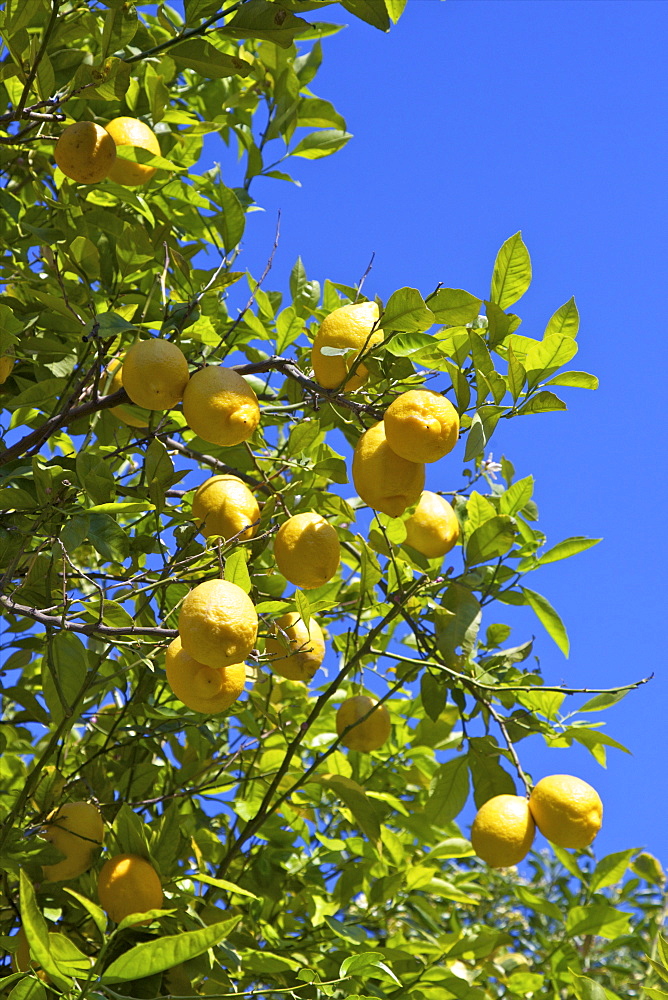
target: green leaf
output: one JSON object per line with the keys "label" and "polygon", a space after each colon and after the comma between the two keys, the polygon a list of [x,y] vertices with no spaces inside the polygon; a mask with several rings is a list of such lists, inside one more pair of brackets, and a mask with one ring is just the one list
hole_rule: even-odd
{"label": "green leaf", "polygon": [[25,871],[21,869],[19,874],[20,880],[20,906],[22,923],[33,959],[44,969],[54,984],[64,991],[70,990],[74,984],[70,978],[61,974],[50,952],[48,929],[43,916],[37,906],[32,885]]}
{"label": "green leaf", "polygon": [[547,385],[580,388],[595,390],[599,387],[599,381],[597,377],[586,372],[576,371],[568,371],[555,376],[543,384]]}
{"label": "green leaf", "polygon": [[389,978],[400,986],[402,985],[400,981],[392,971],[382,960],[377,952],[366,952],[364,953],[350,956],[340,965],[339,976],[345,978],[362,974],[365,981],[369,978]]}
{"label": "green leaf", "polygon": [[516,402],[522,392],[526,378],[526,370],[522,363],[517,359],[511,346],[509,346],[507,352],[507,358],[508,368],[507,375],[508,387],[514,402]]}
{"label": "green leaf", "polygon": [[466,651],[471,649],[475,641],[480,626],[482,615],[481,605],[468,588],[462,584],[452,583],[446,592],[441,603],[446,614],[438,618],[437,631],[437,642],[439,650],[443,655],[447,665],[455,667],[457,660],[457,650],[460,646]]}
{"label": "green leaf", "polygon": [[469,794],[469,772],[467,754],[462,754],[438,767],[431,782],[430,795],[425,807],[425,814],[431,822],[444,826],[453,820],[463,809]]}
{"label": "green leaf", "polygon": [[473,417],[467,438],[464,458],[465,462],[471,461],[483,453],[488,444],[499,421],[505,412],[508,412],[506,408],[498,405],[485,405],[480,407]]}
{"label": "green leaf", "polygon": [[295,603],[300,616],[304,624],[308,627],[311,616],[310,602],[306,594],[302,590],[296,589],[294,596]]}
{"label": "green leaf", "polygon": [[205,874],[198,873],[186,875],[186,878],[198,881],[224,890],[235,894],[254,899],[260,898],[253,893],[247,890],[242,888],[235,884],[226,880],[209,876]]}
{"label": "green leaf", "polygon": [[637,849],[627,849],[627,850],[607,855],[597,863],[591,878],[590,887],[592,893],[609,886],[618,884],[623,878],[629,866],[630,860],[635,853]]}
{"label": "green leaf", "polygon": [[135,980],[164,971],[198,956],[228,937],[241,918],[238,914],[231,918],[194,931],[182,931],[174,935],[160,937],[137,945],[120,956],[107,967],[101,977],[101,984],[108,985]]}
{"label": "green leaf", "polygon": [[566,932],[571,936],[595,935],[611,940],[621,935],[628,933],[631,918],[631,914],[622,911],[609,904],[603,903],[575,906],[569,910],[566,920]]}
{"label": "green leaf", "polygon": [[506,514],[502,514],[491,518],[475,530],[467,541],[465,553],[467,565],[474,565],[498,558],[506,553],[513,545],[517,532],[517,528],[513,518]]}
{"label": "green leaf", "polygon": [[386,8],[382,0],[341,0],[341,4],[345,9],[359,18],[382,31],[389,31],[391,24]]}
{"label": "green leaf", "polygon": [[521,588],[522,593],[540,621],[563,654],[568,658],[569,652],[569,641],[565,627],[559,615],[546,598],[534,591],[527,588]]}
{"label": "green leaf", "polygon": [[499,513],[513,516],[519,512],[533,496],[534,484],[534,480],[531,475],[514,483],[503,493],[499,496]]}
{"label": "green leaf", "polygon": [[216,29],[222,34],[237,38],[248,38],[263,39],[288,49],[293,41],[311,27],[308,23],[277,4],[266,0],[250,0],[238,10],[233,19],[223,26]]}
{"label": "green leaf", "polygon": [[637,875],[652,885],[663,886],[666,880],[660,861],[655,857],[647,852],[643,852],[636,857],[631,866],[631,870]]}
{"label": "green leaf", "polygon": [[[380,318],[380,324],[385,331],[398,330],[409,333],[420,333],[434,324],[434,314],[426,305],[420,293],[416,288],[405,287],[393,293],[386,304]],[[421,346],[425,346],[424,342]]]}
{"label": "green leaf", "polygon": [[574,297],[572,297],[554,313],[548,322],[545,330],[544,337],[554,334],[560,334],[574,338],[576,337],[579,329],[579,314]]}
{"label": "green leaf", "polygon": [[527,290],[530,284],[532,275],[530,257],[527,249],[521,238],[520,231],[507,240],[500,249],[495,262],[493,273],[490,298],[496,304],[504,310],[519,300]]}
{"label": "green leaf", "polygon": [[89,280],[94,280],[100,277],[100,256],[97,248],[86,236],[77,236],[70,245],[69,250],[69,256],[79,267],[84,276]]}
{"label": "green leaf", "polygon": [[385,5],[393,23],[397,23],[406,6],[407,0],[385,0]]}
{"label": "green leaf", "polygon": [[554,334],[545,337],[543,341],[537,342],[528,350],[524,363],[527,373],[527,380],[530,388],[537,384],[543,374],[551,375],[554,370],[569,362],[578,351],[578,346],[575,340],[561,334]]}
{"label": "green leaf", "polygon": [[[39,980],[26,975],[18,979],[8,996],[8,1000],[46,1000],[47,994],[44,984]],[[7,982],[4,978],[0,983]]]}
{"label": "green leaf", "polygon": [[88,667],[87,651],[79,638],[71,632],[59,631],[52,638],[50,642],[50,650],[51,662],[55,675],[56,689],[61,700],[63,708],[67,711],[74,709],[80,696],[81,690],[86,678]]}
{"label": "green leaf", "polygon": [[428,306],[434,315],[435,322],[452,326],[464,326],[475,321],[479,315],[482,304],[481,299],[461,289],[442,288],[428,298]]}
{"label": "green leaf", "polygon": [[540,556],[537,561],[537,565],[543,565],[570,557],[586,550],[599,543],[603,539],[590,538],[579,536],[574,536],[559,543]]}
{"label": "green leaf", "polygon": [[88,533],[88,539],[104,559],[110,562],[122,562],[127,557],[129,549],[129,538],[112,517],[104,513],[94,513],[89,516]]}
{"label": "green leaf", "polygon": [[87,514],[99,513],[114,514],[128,514],[144,512],[154,510],[155,506],[151,503],[146,501],[120,501],[116,502],[103,503],[92,506],[86,510]]}
{"label": "green leaf", "polygon": [[228,254],[239,244],[244,232],[246,219],[244,210],[239,199],[233,190],[220,183],[215,190],[223,210],[222,215],[216,217],[216,227],[220,233],[225,250]]}
{"label": "green leaf", "polygon": [[525,415],[567,409],[566,404],[554,394],[546,390],[542,390],[531,396],[527,402],[517,411],[519,415]]}
{"label": "green leaf", "polygon": [[408,357],[426,348],[433,348],[434,344],[433,337],[429,334],[418,332],[402,333],[391,338],[386,345],[386,351],[390,354],[396,357]]}
{"label": "green leaf", "polygon": [[224,577],[227,582],[233,583],[240,587],[245,593],[249,594],[252,589],[252,585],[247,564],[247,556],[245,548],[239,546],[226,556],[225,561],[225,570]]}
{"label": "green leaf", "polygon": [[290,155],[297,156],[308,159],[316,159],[331,155],[341,149],[353,137],[349,132],[333,129],[326,129],[310,133],[301,140],[295,148],[290,151]]}
{"label": "green leaf", "polygon": [[350,810],[361,831],[374,843],[380,841],[380,820],[377,806],[366,794],[363,788],[355,781],[343,775],[337,774],[325,774],[312,777],[310,780],[332,790],[335,794]]}
{"label": "green leaf", "polygon": [[474,802],[478,809],[487,801],[496,795],[505,794],[516,795],[515,783],[512,777],[500,764],[498,748],[494,747],[486,736],[485,738],[474,738],[470,741],[468,761],[474,793]]}
{"label": "green leaf", "polygon": [[63,890],[77,900],[91,916],[98,930],[103,937],[105,933],[108,921],[105,913],[101,908],[86,897],[74,890],[63,885]]}
{"label": "green leaf", "polygon": [[233,76],[248,76],[252,70],[252,66],[245,60],[222,52],[204,39],[198,38],[192,38],[179,43],[170,49],[170,55],[179,69],[191,69],[206,79],[220,79]]}
{"label": "green leaf", "polygon": [[445,684],[439,682],[437,678],[426,669],[420,678],[420,685],[421,701],[426,713],[432,721],[436,722],[445,707],[447,696],[447,689]]}

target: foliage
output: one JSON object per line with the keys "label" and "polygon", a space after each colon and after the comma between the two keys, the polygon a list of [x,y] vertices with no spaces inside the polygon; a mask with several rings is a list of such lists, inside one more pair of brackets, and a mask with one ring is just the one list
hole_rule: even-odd
{"label": "foliage", "polygon": [[[298,259],[286,295],[238,269],[241,243],[260,177],[289,181],[286,162],[332,155],[350,139],[340,113],[311,89],[332,24],[309,20],[334,5],[384,31],[398,20],[406,0],[240,0],[221,10],[216,0],[185,0],[184,9],[120,1],[8,0],[3,11],[1,168],[4,181],[0,270],[0,355],[17,357],[2,391],[0,593],[8,644],[3,676],[0,935],[9,952],[20,922],[50,983],[5,968],[4,995],[40,1000],[53,991],[78,996],[229,995],[483,1000],[494,997],[661,997],[663,873],[653,857],[633,849],[595,861],[592,853],[542,849],[521,869],[495,873],[476,861],[458,819],[471,794],[477,807],[494,794],[530,787],[516,744],[536,735],[552,746],[584,745],[601,764],[616,741],[601,731],[599,715],[635,687],[596,692],[546,685],[529,640],[509,647],[510,626],[482,614],[490,606],[527,606],[566,655],[568,634],[555,608],[524,579],[540,567],[586,550],[598,540],[578,537],[548,545],[533,498],[533,478],[484,456],[500,422],[566,408],[555,389],[597,387],[594,375],[566,368],[577,353],[578,314],[573,298],[557,309],[540,337],[520,335],[515,306],[532,280],[529,254],[518,232],[503,245],[494,264],[489,299],[455,288],[400,289],[379,305],[384,339],[363,357],[371,380],[355,393],[322,389],[310,376],[310,346],[320,321],[340,304],[363,298],[361,285],[312,281]],[[403,519],[369,515],[348,484],[351,448],[401,390],[425,384],[449,395],[460,413],[463,443],[440,464],[443,490],[460,519],[462,543],[443,564],[406,547]],[[187,427],[180,409],[151,413],[148,428],[129,427],[110,411],[128,399],[122,389],[109,394],[103,370],[143,332],[177,341],[194,369],[205,360],[233,365],[259,393],[263,421],[249,443],[229,448],[207,445]],[[164,650],[176,633],[178,606],[194,584],[221,575],[249,592],[263,623],[246,696],[225,714],[208,718],[181,706],[165,682]],[[150,927],[126,921],[113,931],[96,900],[96,867],[70,884],[41,882],[41,866],[59,859],[35,830],[55,804],[94,799],[106,819],[106,854],[133,853],[149,858],[164,882],[165,908]],[[106,122],[119,115],[140,117],[159,135],[161,157],[129,153],[159,169],[149,186],[76,185],[54,167],[52,146],[65,125],[76,120]],[[295,592],[274,568],[273,536],[288,515],[314,509],[337,528],[344,558],[338,576],[317,590]],[[262,502],[261,524],[254,539],[201,539],[191,516],[192,490],[218,472],[241,476]],[[329,673],[306,685],[273,675],[262,648],[275,620],[288,611],[315,617],[328,630]],[[335,709],[347,696],[371,691],[391,712],[394,736],[372,756],[343,751],[335,727]],[[243,182],[230,187],[222,165],[198,171],[207,138],[216,134],[243,165]],[[594,695],[577,708],[570,701],[581,691]],[[247,281],[244,308],[232,306]]]}

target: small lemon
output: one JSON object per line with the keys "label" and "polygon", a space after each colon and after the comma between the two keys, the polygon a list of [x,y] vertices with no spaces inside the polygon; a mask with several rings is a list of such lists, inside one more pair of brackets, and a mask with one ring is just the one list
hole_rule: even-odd
{"label": "small lemon", "polygon": [[442,497],[430,491],[424,490],[421,495],[415,510],[405,521],[407,535],[406,542],[428,558],[441,558],[455,546],[459,537],[459,523],[451,505]]}
{"label": "small lemon", "polygon": [[11,372],[15,362],[15,357],[8,355],[0,356],[0,385],[4,384]]}
{"label": "small lemon", "polygon": [[149,410],[166,410],[174,406],[182,399],[189,379],[188,366],[185,356],[175,344],[159,338],[136,342],[127,352],[123,361],[122,384],[132,402]]}
{"label": "small lemon", "polygon": [[407,508],[418,501],[425,485],[425,473],[424,464],[410,461],[397,455],[390,447],[386,440],[383,422],[379,422],[361,435],[355,449],[352,466],[353,483],[361,499],[371,507],[393,517],[401,516]]}
{"label": "small lemon", "polygon": [[[162,908],[164,899],[160,878],[151,864],[140,856],[131,854],[122,854],[107,860],[102,867],[98,879],[98,896],[100,904],[112,920],[119,924],[127,915]],[[146,924],[151,921],[141,921]]]}
{"label": "small lemon", "polygon": [[[338,709],[336,717],[336,728],[342,744],[349,749],[364,752],[371,752],[380,748],[389,738],[391,731],[391,721],[389,713],[384,705],[379,705],[371,696],[359,695],[346,699]],[[349,726],[353,727],[346,732]]]}
{"label": "small lemon", "polygon": [[60,136],[55,146],[54,155],[57,165],[64,174],[79,183],[88,184],[98,183],[109,175],[116,159],[116,145],[105,129],[91,121],[81,121],[66,127]]}
{"label": "small lemon", "polygon": [[426,389],[413,389],[402,393],[390,405],[383,416],[387,442],[395,453],[409,461],[428,463],[437,461],[451,451],[457,443],[459,431],[459,415],[450,401],[439,393]]}
{"label": "small lemon", "polygon": [[176,637],[167,649],[165,665],[168,683],[172,691],[179,700],[190,709],[210,715],[223,712],[235,702],[243,691],[246,679],[246,671],[245,664],[239,663],[216,669],[200,663],[183,650],[180,637]]}
{"label": "small lemon", "polygon": [[256,523],[260,516],[260,508],[254,495],[242,480],[232,475],[218,475],[210,478],[201,484],[195,492],[192,502],[192,514],[204,536],[219,535],[226,539],[238,535],[241,540],[251,539],[257,529]]}
{"label": "small lemon", "polygon": [[471,830],[471,842],[475,853],[491,867],[500,868],[516,864],[524,858],[530,849],[535,836],[535,824],[530,812],[528,801],[525,797],[507,794],[502,794],[493,797],[486,801],[476,814]]}
{"label": "small lemon", "polygon": [[[159,143],[153,131],[144,123],[140,120],[125,116],[121,116],[114,119],[106,125],[106,131],[114,143],[114,148],[128,145],[147,150],[153,155],[160,156],[161,152]],[[147,183],[156,172],[154,167],[131,161],[118,156],[115,161],[109,173],[110,179],[125,186],[138,186]]]}
{"label": "small lemon", "polygon": [[[360,353],[364,353],[384,339],[383,330],[373,329],[379,318],[378,305],[374,302],[362,302],[342,306],[336,309],[325,318],[316,334],[312,351],[312,364],[316,380],[322,387],[331,389],[339,387],[346,380],[342,388],[346,391],[352,391],[362,386],[368,378],[368,369],[360,363],[351,377],[346,379],[347,374]],[[322,353],[322,348],[352,349],[344,355],[327,355]]]}
{"label": "small lemon", "polygon": [[206,366],[192,375],[183,398],[183,412],[188,425],[203,441],[222,446],[234,446],[246,440],[254,433],[260,419],[260,412],[256,394],[244,378],[232,369],[216,366]]}
{"label": "small lemon", "polygon": [[[110,408],[110,412],[125,424],[140,429],[144,429],[148,426],[151,412],[132,405],[120,404]],[[111,395],[123,388],[122,371],[122,357],[111,361],[107,366],[103,374],[102,385],[106,394]]]}
{"label": "small lemon", "polygon": [[45,881],[60,881],[76,878],[91,867],[96,853],[104,839],[104,826],[101,814],[95,805],[83,801],[64,803],[50,814],[41,835],[65,855],[64,860],[43,867]]}
{"label": "small lemon", "polygon": [[565,848],[585,848],[591,844],[601,827],[603,807],[600,797],[593,787],[579,778],[569,775],[558,774],[545,777],[539,781],[533,789],[529,801],[529,806],[536,824],[543,835],[555,845]]}
{"label": "small lemon", "polygon": [[218,668],[241,663],[253,649],[257,637],[258,619],[254,605],[246,593],[238,585],[222,580],[211,580],[200,584],[192,589],[183,602],[179,615],[178,628],[183,649],[198,662],[210,667]]}
{"label": "small lemon", "polygon": [[313,589],[325,585],[335,574],[340,564],[340,545],[336,529],[317,513],[311,511],[293,515],[279,528],[274,541],[274,555],[278,570],[290,582],[301,589]]}
{"label": "small lemon", "polygon": [[[325,643],[322,631],[316,620],[312,616],[307,627],[298,613],[290,612],[277,619],[273,633],[266,638],[265,651],[270,660],[270,665],[273,671],[286,679],[307,682],[311,680],[322,663],[325,655]],[[285,641],[281,641],[279,630],[283,633]]]}

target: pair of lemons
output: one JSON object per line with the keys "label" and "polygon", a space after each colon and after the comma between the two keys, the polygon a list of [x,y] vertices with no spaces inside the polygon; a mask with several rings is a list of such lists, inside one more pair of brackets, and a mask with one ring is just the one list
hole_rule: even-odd
{"label": "pair of lemons", "polygon": [[58,166],[64,174],[79,183],[88,184],[98,183],[108,177],[117,183],[127,186],[138,186],[146,184],[155,174],[155,168],[117,156],[117,147],[129,146],[143,149],[156,156],[160,156],[161,150],[155,134],[143,121],[127,116],[119,116],[103,127],[91,121],[80,121],[68,126],[59,137],[54,150],[54,156]]}
{"label": "pair of lemons", "polygon": [[579,778],[569,775],[558,774],[545,777],[536,784],[528,798],[507,794],[494,796],[482,805],[475,817],[471,831],[471,843],[476,854],[491,866],[498,868],[516,864],[524,858],[532,846],[536,828],[552,843],[562,848],[583,849],[591,844],[601,827],[603,807],[600,797],[593,787]]}

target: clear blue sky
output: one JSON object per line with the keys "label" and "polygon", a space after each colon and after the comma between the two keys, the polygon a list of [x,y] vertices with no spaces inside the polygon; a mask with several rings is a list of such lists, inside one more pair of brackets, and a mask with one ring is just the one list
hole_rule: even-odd
{"label": "clear blue sky", "polygon": [[[527,417],[504,424],[491,443],[495,458],[503,453],[514,462],[518,475],[535,475],[542,527],[551,544],[571,535],[603,536],[605,542],[579,557],[547,567],[526,582],[547,595],[567,623],[573,648],[567,661],[529,615],[512,637],[520,642],[534,631],[546,682],[599,687],[625,683],[655,671],[655,680],[606,713],[606,732],[632,749],[633,757],[611,750],[605,771],[581,748],[548,751],[537,736],[520,744],[522,760],[535,777],[566,770],[595,783],[605,802],[604,828],[596,844],[597,854],[643,845],[668,863],[668,832],[658,818],[668,793],[662,750],[668,687],[659,639],[665,604],[666,510],[661,432],[665,419],[665,332],[660,310],[668,271],[666,224],[668,134],[666,127],[668,10],[665,4],[640,0],[541,0],[540,4],[511,0],[408,0],[406,14],[388,36],[329,7],[330,19],[351,22],[347,30],[323,42],[325,61],[312,89],[335,104],[355,137],[341,153],[317,162],[291,161],[302,187],[262,181],[253,192],[266,211],[249,217],[242,264],[261,274],[273,242],[277,209],[282,211],[281,242],[266,287],[285,290],[292,263],[301,254],[310,277],[355,283],[375,250],[375,264],[364,293],[386,298],[397,288],[411,284],[427,294],[439,282],[485,296],[496,251],[506,237],[521,229],[534,261],[534,285],[517,307],[526,335],[540,336],[550,314],[574,293],[581,313],[580,352],[573,366],[599,375],[599,392],[566,390],[569,413]],[[228,184],[236,181],[232,151],[218,151]],[[431,485],[450,489],[432,473]]]}

